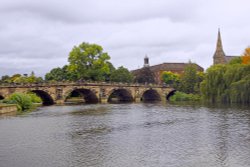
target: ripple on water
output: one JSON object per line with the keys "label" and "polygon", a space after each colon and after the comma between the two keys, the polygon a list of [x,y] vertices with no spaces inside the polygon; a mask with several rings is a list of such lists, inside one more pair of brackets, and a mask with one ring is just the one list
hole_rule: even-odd
{"label": "ripple on water", "polygon": [[107,104],[64,106],[59,106],[41,107],[37,111],[20,116],[10,116],[0,119],[0,157],[1,167],[10,166],[15,167],[38,166],[48,166],[52,167],[63,166],[83,166],[100,167],[104,166],[113,167],[125,167],[129,166],[138,167],[160,167],[171,166],[176,167],[180,166],[195,167],[218,167],[229,166],[246,167],[250,166],[250,112],[248,108],[235,107],[210,107],[198,105],[163,105],[159,103],[151,104]]}

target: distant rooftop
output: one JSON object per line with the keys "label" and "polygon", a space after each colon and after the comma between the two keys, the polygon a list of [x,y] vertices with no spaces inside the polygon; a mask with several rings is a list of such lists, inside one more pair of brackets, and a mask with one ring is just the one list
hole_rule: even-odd
{"label": "distant rooftop", "polygon": [[[184,68],[190,64],[188,63],[164,63],[160,64],[151,66],[148,67],[150,68],[152,72],[157,71],[184,71]],[[197,70],[202,71],[204,71],[204,69],[200,66],[194,63],[193,63],[197,68]],[[132,72],[136,72],[135,73],[141,69],[135,69],[137,70],[132,70]]]}
{"label": "distant rooftop", "polygon": [[225,59],[227,63],[233,59],[234,58],[240,57],[238,56],[225,56]]}

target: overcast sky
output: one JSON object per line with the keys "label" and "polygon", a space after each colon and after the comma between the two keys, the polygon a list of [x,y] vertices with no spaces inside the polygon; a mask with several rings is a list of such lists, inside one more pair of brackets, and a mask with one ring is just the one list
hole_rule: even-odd
{"label": "overcast sky", "polygon": [[153,65],[165,62],[187,62],[190,60],[205,68],[209,67],[212,63],[212,59],[215,49],[218,29],[220,26],[224,50],[227,55],[240,55],[246,47],[250,45],[250,11],[250,0],[134,0],[21,0],[0,0],[0,75],[19,73],[24,74],[33,71],[38,75],[42,76],[53,68],[62,66],[68,63],[67,61],[68,55],[74,45],[78,45],[82,42],[96,43],[102,46],[105,52],[108,52],[111,57],[111,61],[115,67],[124,66],[132,70],[143,66],[143,57],[147,54],[150,59],[150,65]]}

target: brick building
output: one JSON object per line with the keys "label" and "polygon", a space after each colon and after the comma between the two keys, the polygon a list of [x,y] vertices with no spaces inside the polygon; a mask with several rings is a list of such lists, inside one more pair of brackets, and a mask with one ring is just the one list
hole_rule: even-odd
{"label": "brick building", "polygon": [[[149,58],[146,56],[144,59],[144,67],[142,68],[149,67],[152,72],[154,75],[155,82],[158,84],[161,84],[162,82],[161,76],[164,71],[168,71],[179,74],[183,73],[185,68],[190,64],[188,63],[164,63],[156,65],[150,66],[149,63]],[[140,75],[140,72],[142,69],[143,68],[139,69],[131,71],[135,76]],[[203,73],[204,69],[202,67],[196,64],[193,64],[196,66],[197,70],[198,71],[202,71]]]}

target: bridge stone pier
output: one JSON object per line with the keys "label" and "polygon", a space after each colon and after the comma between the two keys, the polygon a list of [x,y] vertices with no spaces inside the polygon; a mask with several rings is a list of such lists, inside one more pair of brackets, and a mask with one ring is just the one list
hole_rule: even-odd
{"label": "bridge stone pier", "polygon": [[148,85],[132,84],[110,83],[93,83],[75,82],[73,83],[56,83],[52,84],[44,83],[24,85],[4,85],[0,86],[0,100],[7,97],[13,93],[18,92],[23,93],[32,92],[38,95],[42,100],[44,105],[61,104],[65,103],[68,97],[74,92],[79,93],[84,99],[85,103],[97,103],[120,102],[125,102],[158,101],[166,101],[169,96],[175,91],[173,88],[167,86],[157,85]]}

